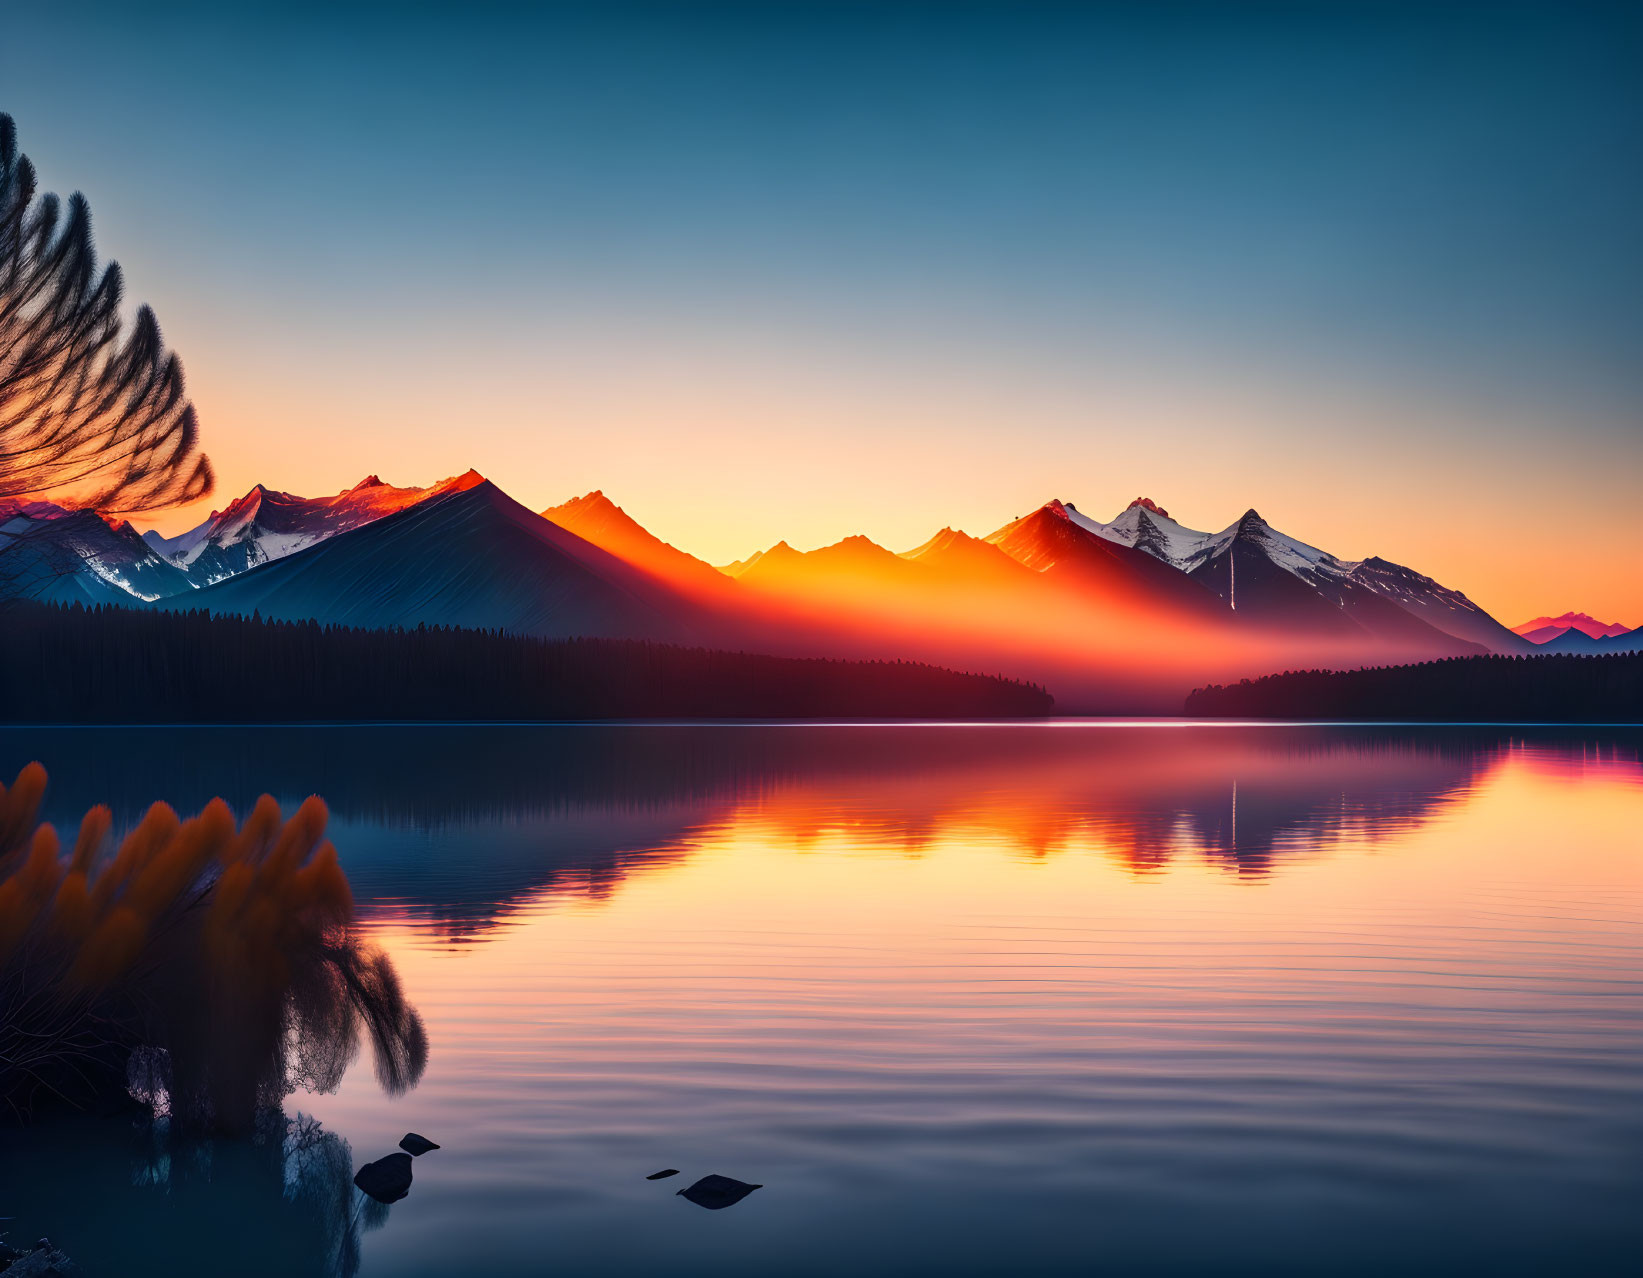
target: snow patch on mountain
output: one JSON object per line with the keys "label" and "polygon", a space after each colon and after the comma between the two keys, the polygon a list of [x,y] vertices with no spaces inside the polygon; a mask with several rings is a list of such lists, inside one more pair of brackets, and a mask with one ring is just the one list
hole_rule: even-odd
{"label": "snow patch on mountain", "polygon": [[1356,562],[1341,560],[1327,552],[1274,530],[1253,508],[1233,524],[1214,534],[1191,529],[1170,518],[1163,508],[1147,498],[1138,498],[1111,522],[1103,522],[1087,516],[1068,503],[1058,503],[1074,523],[1099,537],[1141,550],[1188,573],[1226,552],[1238,540],[1258,546],[1274,564],[1306,582],[1317,583],[1320,579],[1346,577],[1358,566]]}
{"label": "snow patch on mountain", "polygon": [[1147,498],[1138,498],[1115,519],[1106,523],[1094,519],[1067,505],[1068,515],[1079,526],[1110,541],[1137,549],[1185,571],[1186,565],[1198,556],[1209,534],[1187,528],[1169,517],[1168,513]]}
{"label": "snow patch on mountain", "polygon": [[137,601],[148,602],[188,592],[193,586],[184,573],[159,555],[126,521],[111,523],[90,510],[71,511],[45,502],[15,503],[0,512],[0,595],[61,602],[130,604]]}
{"label": "snow patch on mountain", "polygon": [[187,572],[194,585],[211,585],[265,563],[276,561],[307,549],[334,536],[429,499],[467,490],[483,482],[483,477],[471,470],[426,488],[395,488],[373,474],[332,497],[307,498],[258,485],[195,528],[169,540],[150,531],[143,539],[171,563]]}
{"label": "snow patch on mountain", "polygon": [[1258,546],[1270,561],[1292,575],[1313,584],[1339,580],[1348,576],[1360,565],[1357,561],[1344,561],[1325,551],[1277,531],[1251,508],[1233,525],[1203,542],[1195,550],[1184,567],[1189,572],[1201,564],[1210,561],[1240,541]]}
{"label": "snow patch on mountain", "polygon": [[1220,532],[1205,533],[1184,526],[1148,497],[1137,498],[1113,520],[1105,522],[1086,516],[1070,503],[1051,503],[1058,513],[1084,530],[1109,541],[1138,549],[1204,582],[1231,600],[1248,565],[1236,565],[1228,556],[1253,554],[1310,588],[1339,609],[1344,607],[1362,590],[1390,602],[1442,632],[1501,651],[1518,651],[1523,646],[1502,626],[1465,595],[1411,569],[1377,557],[1360,560],[1345,559],[1275,529],[1253,508]]}
{"label": "snow patch on mountain", "polygon": [[100,556],[90,554],[85,561],[87,569],[107,583],[125,592],[142,601],[151,603],[166,596],[160,593],[146,591],[122,574],[116,566],[107,562]]}

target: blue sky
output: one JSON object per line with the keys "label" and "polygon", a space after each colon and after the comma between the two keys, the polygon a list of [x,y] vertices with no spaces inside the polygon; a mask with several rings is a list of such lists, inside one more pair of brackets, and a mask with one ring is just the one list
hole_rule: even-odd
{"label": "blue sky", "polygon": [[[370,470],[419,484],[474,464],[535,507],[599,486],[664,535],[719,561],[777,539],[815,545],[858,530],[905,549],[946,523],[982,533],[1053,495],[1104,515],[1144,492],[1192,525],[1220,527],[1252,504],[1286,530],[1347,554],[1401,557],[1509,612],[1524,604],[1643,612],[1638,555],[1643,454],[1643,7],[1306,5],[690,5],[558,9],[269,6],[11,12],[0,47],[0,97],[49,188],[87,192],[102,244],[183,355],[227,497],[255,483],[332,492]],[[1546,513],[1577,493],[1621,557],[1574,581],[1517,525]],[[1524,540],[1486,564],[1476,540],[1489,528]]]}

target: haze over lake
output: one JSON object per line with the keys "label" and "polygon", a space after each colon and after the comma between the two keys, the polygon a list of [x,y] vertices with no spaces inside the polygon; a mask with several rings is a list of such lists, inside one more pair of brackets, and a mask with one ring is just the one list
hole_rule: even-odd
{"label": "haze over lake", "polygon": [[[1040,725],[80,728],[0,729],[0,775],[38,758],[52,777],[45,815],[65,827],[105,800],[123,829],[159,798],[188,813],[220,793],[241,813],[266,789],[286,807],[320,793],[368,935],[387,949],[428,1027],[432,1058],[419,1088],[390,1099],[361,1058],[336,1095],[296,1094],[285,1109],[319,1123],[257,1147],[171,1146],[162,1125],[95,1116],[7,1134],[0,1189],[15,1237],[47,1235],[97,1273],[627,1274],[1158,1273],[1629,1272],[1643,1243],[1643,733],[1624,731],[1081,724]],[[341,1211],[355,1167],[390,1152],[408,1130],[443,1146],[419,1158],[409,1199],[379,1212]],[[704,1211],[675,1192],[712,1173],[762,1186],[726,1210]]]}

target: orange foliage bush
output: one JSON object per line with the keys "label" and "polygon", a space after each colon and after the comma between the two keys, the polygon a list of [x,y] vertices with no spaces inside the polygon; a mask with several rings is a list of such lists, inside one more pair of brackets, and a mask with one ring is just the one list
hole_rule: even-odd
{"label": "orange foliage bush", "polygon": [[266,795],[239,827],[221,798],[187,821],[157,802],[109,856],[110,811],[100,805],[86,814],[67,857],[52,826],[36,823],[47,774],[36,762],[0,791],[0,1094],[17,1116],[43,1095],[78,1104],[122,1085],[181,1120],[228,1127],[248,1127],[261,1107],[277,1104],[298,1087],[329,1091],[356,1053],[362,1027],[372,1040],[379,1080],[391,1091],[414,1085],[426,1063],[426,1039],[420,1019],[404,998],[389,960],[348,933],[354,907],[348,882],[324,833],[328,814],[323,800],[310,796],[288,820]]}

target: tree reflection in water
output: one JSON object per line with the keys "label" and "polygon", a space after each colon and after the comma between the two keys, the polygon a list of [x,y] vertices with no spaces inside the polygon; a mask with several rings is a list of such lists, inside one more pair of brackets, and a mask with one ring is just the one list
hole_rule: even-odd
{"label": "tree reflection in water", "polygon": [[[0,1112],[25,1128],[9,1135],[0,1196],[16,1219],[49,1227],[59,1243],[90,1272],[269,1272],[350,1275],[358,1270],[360,1230],[383,1223],[388,1209],[355,1191],[350,1146],[308,1118],[287,1116],[282,1103],[297,1090],[332,1092],[368,1038],[380,1086],[393,1095],[415,1086],[427,1065],[428,1045],[421,1018],[405,998],[390,959],[352,932],[353,895],[324,832],[329,812],[314,796],[289,818],[265,795],[240,825],[220,798],[186,821],[160,802],[111,850],[109,808],[93,807],[65,852],[52,825],[37,822],[47,774],[33,763],[0,793]],[[64,1184],[75,1186],[74,1203],[60,1201]]]}
{"label": "tree reflection in water", "polygon": [[[348,1142],[308,1117],[265,1108],[247,1132],[229,1137],[206,1135],[161,1116],[142,1115],[129,1119],[70,1114],[8,1135],[8,1157],[0,1179],[8,1214],[30,1227],[27,1239],[45,1231],[88,1273],[163,1275],[190,1273],[277,1273],[294,1277],[350,1278],[359,1271],[363,1233],[384,1224],[391,1209],[368,1199],[352,1187],[353,1154]],[[75,1185],[74,1201],[63,1201],[63,1185]]]}

